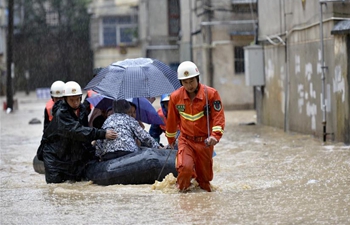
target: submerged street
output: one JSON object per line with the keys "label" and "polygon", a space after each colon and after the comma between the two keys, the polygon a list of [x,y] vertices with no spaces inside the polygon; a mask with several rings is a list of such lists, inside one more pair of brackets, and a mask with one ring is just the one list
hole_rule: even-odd
{"label": "submerged street", "polygon": [[[138,224],[346,224],[350,224],[350,147],[341,143],[329,142],[325,143],[311,136],[294,133],[287,133],[277,128],[249,124],[256,122],[255,111],[225,111],[226,125],[224,136],[215,148],[217,154],[214,158],[214,178],[212,182],[213,192],[209,193],[200,189],[194,184],[188,193],[179,193],[175,187],[175,179],[169,174],[163,182],[157,182],[152,185],[121,185],[101,186],[86,182],[55,184],[46,184],[44,175],[33,171],[32,161],[40,142],[43,128],[43,116],[46,100],[38,99],[33,91],[28,96],[21,92],[14,95],[18,102],[18,109],[9,115],[1,109],[0,164],[0,224]],[[39,119],[41,124],[28,124],[33,118]],[[159,98],[153,105],[159,107]],[[7,97],[1,96],[1,104]],[[162,137],[161,142],[165,143],[166,139]]]}

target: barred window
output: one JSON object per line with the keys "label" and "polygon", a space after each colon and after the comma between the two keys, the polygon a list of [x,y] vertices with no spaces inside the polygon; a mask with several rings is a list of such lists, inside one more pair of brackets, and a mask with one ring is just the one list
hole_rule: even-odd
{"label": "barred window", "polygon": [[168,12],[168,17],[169,25],[168,23],[169,29],[169,36],[178,36],[178,35],[180,28],[180,11],[179,0],[168,0],[168,8],[169,14]]}
{"label": "barred window", "polygon": [[234,49],[234,60],[235,74],[243,74],[243,76],[245,71],[244,68],[244,48],[241,46],[235,46]]}
{"label": "barred window", "polygon": [[[233,1],[232,8],[232,12],[235,13],[247,14],[248,13],[257,13],[257,5],[256,1],[236,1],[238,2]],[[252,11],[254,12],[251,12]]]}

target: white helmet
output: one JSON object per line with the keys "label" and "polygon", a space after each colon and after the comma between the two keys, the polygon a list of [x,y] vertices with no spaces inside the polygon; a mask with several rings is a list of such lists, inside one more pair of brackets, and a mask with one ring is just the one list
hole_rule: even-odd
{"label": "white helmet", "polygon": [[50,92],[51,96],[54,97],[63,97],[64,92],[65,88],[65,84],[64,82],[59,80],[60,81],[56,81],[51,85]]}
{"label": "white helmet", "polygon": [[194,77],[199,75],[200,74],[198,69],[196,65],[193,62],[189,61],[183,61],[179,66],[177,70],[178,78],[180,80],[182,80]]}
{"label": "white helmet", "polygon": [[73,96],[82,95],[82,91],[80,86],[77,82],[73,81],[68,81],[65,85],[64,97],[65,96]]}

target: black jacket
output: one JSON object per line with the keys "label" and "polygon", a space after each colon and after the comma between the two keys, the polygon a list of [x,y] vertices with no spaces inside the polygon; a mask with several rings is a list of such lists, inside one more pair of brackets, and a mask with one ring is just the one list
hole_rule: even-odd
{"label": "black jacket", "polygon": [[[79,108],[80,112],[79,117],[76,116],[72,108],[64,101],[58,101],[53,108],[53,113],[54,117],[44,132],[41,145],[38,149],[42,149],[42,156],[45,165],[46,179],[47,183],[58,183],[70,179],[80,179],[82,175],[82,172],[86,164],[89,160],[93,149],[90,142],[97,139],[105,139],[106,130],[88,127],[88,112],[82,103]],[[39,151],[38,151],[38,157],[40,160]]]}

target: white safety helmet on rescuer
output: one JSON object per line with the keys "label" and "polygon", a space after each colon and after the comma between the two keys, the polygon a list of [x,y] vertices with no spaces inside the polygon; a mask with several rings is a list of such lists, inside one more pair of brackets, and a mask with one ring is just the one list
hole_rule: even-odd
{"label": "white safety helmet on rescuer", "polygon": [[63,97],[64,92],[65,88],[65,83],[63,81],[57,80],[59,81],[56,81],[51,85],[50,92],[51,97],[56,97],[58,98]]}
{"label": "white safety helmet on rescuer", "polygon": [[77,82],[73,81],[68,81],[65,85],[64,96],[73,96],[82,95],[82,91],[80,86]]}
{"label": "white safety helmet on rescuer", "polygon": [[193,62],[189,61],[183,61],[179,66],[177,70],[178,80],[182,80],[194,77],[199,75],[200,74],[198,69],[196,65]]}

